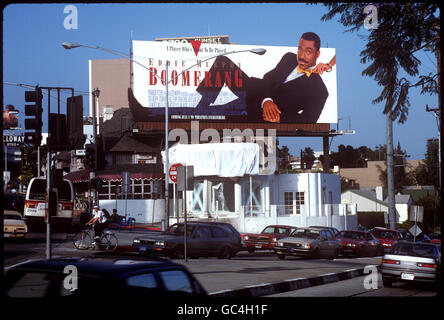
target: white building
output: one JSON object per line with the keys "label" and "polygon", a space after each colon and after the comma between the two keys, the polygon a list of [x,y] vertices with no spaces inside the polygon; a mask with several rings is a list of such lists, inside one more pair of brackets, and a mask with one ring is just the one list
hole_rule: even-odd
{"label": "white building", "polygon": [[[379,186],[374,189],[354,190],[347,190],[341,194],[341,202],[344,204],[348,204],[352,203],[356,204],[358,212],[383,212],[387,215],[389,210],[388,197],[383,201],[383,189]],[[410,195],[396,194],[395,199],[396,223],[401,223],[407,221],[409,218],[409,211],[413,209],[412,203],[413,201]]]}
{"label": "white building", "polygon": [[[193,191],[187,191],[187,201],[186,208],[189,218],[204,219],[208,218],[229,221],[241,232],[255,232],[270,224],[283,224],[299,226],[322,225],[335,227],[339,229],[355,229],[357,225],[355,205],[340,205],[341,198],[340,189],[340,176],[335,174],[315,173],[282,174],[261,175],[259,149],[255,143],[223,143],[221,144],[177,145],[169,149],[169,164],[180,163],[194,166],[194,186]],[[183,220],[183,200],[181,199],[169,207],[172,218],[171,223]]]}

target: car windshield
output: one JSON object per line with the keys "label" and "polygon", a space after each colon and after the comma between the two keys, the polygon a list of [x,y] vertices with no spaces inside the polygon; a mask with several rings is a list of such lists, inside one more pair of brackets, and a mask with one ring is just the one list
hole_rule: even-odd
{"label": "car windshield", "polygon": [[339,233],[339,237],[342,238],[347,238],[357,240],[364,240],[365,238],[363,233],[357,232],[343,231]]}
{"label": "car windshield", "polygon": [[311,239],[315,239],[319,237],[320,231],[316,230],[298,229],[291,234],[292,237],[308,238]]}
{"label": "car windshield", "polygon": [[375,230],[371,233],[375,234],[373,235],[380,238],[391,239],[397,239],[397,233],[393,231],[383,230]]}
{"label": "car windshield", "polygon": [[[165,234],[176,235],[184,235],[184,225],[182,224],[175,224],[170,227],[164,232]],[[195,226],[187,226],[187,235],[191,235],[193,231],[195,228]]]}
{"label": "car windshield", "polygon": [[4,214],[4,219],[15,220],[21,220],[21,216],[17,215],[9,214]]}
{"label": "car windshield", "polygon": [[275,228],[273,227],[267,227],[261,232],[265,234],[266,233],[273,233],[275,232]]}
{"label": "car windshield", "polygon": [[436,256],[437,256],[437,249],[435,246],[431,245],[422,244],[414,243],[398,243],[398,244],[394,246],[390,253],[390,254],[399,255],[413,256],[422,257],[432,258]]}

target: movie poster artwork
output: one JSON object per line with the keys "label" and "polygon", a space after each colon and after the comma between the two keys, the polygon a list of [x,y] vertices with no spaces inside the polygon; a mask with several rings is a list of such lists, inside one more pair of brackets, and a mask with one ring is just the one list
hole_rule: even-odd
{"label": "movie poster artwork", "polygon": [[[280,111],[280,123],[337,123],[337,114],[336,57],[334,48],[320,48],[318,57],[314,60],[316,65],[305,70],[301,67],[305,64],[297,59],[298,47],[259,46],[224,44],[211,44],[194,41],[183,43],[144,41],[133,41],[133,97],[148,118],[154,121],[164,119],[168,96],[168,112],[170,120],[228,121],[233,122],[264,123],[262,108],[264,101],[271,100],[277,105]],[[312,71],[320,63],[328,66],[328,70],[320,74]],[[256,54],[248,50],[265,49],[264,54]]]}

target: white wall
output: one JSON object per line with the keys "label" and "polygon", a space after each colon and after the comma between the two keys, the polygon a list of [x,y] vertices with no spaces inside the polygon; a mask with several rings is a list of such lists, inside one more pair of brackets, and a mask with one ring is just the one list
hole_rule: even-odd
{"label": "white wall", "polygon": [[372,211],[381,212],[388,212],[388,207],[375,201],[369,199],[365,197],[359,195],[349,190],[349,191],[344,192],[341,196],[341,202],[344,203],[356,203],[358,207],[357,210],[361,212],[364,211],[368,211],[368,212]]}
{"label": "white wall", "polygon": [[[131,217],[136,219],[136,223],[157,223],[164,219],[165,211],[165,203],[164,199],[159,199],[155,200],[149,199],[141,199],[139,200],[127,200],[126,209],[127,217]],[[106,208],[112,215],[112,211],[116,206],[116,200],[100,200],[99,203],[101,208]],[[125,200],[119,200],[117,206],[118,214],[124,217],[125,213]]]}

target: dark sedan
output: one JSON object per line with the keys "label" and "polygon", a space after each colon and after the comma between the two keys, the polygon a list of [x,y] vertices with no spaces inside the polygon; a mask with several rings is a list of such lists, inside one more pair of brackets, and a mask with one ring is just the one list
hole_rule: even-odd
{"label": "dark sedan", "polygon": [[[229,259],[241,250],[241,239],[240,235],[234,227],[227,223],[205,222],[189,222],[187,225],[187,257],[196,258],[203,256],[214,256]],[[133,247],[135,251],[149,255],[164,255],[176,259],[184,259],[184,231],[185,227],[183,223],[176,223],[160,234],[147,236],[138,237],[133,240]]]}
{"label": "dark sedan", "polygon": [[38,297],[61,297],[65,298],[86,297],[92,301],[106,297],[112,298],[126,296],[147,296],[151,297],[174,296],[184,297],[189,296],[206,296],[207,292],[199,283],[186,267],[165,259],[155,259],[140,261],[133,260],[93,259],[56,259],[31,261],[14,266],[5,272],[4,282],[6,295],[11,298]]}
{"label": "dark sedan", "polygon": [[342,245],[342,251],[343,255],[365,256],[366,255],[383,255],[384,250],[380,241],[373,236],[370,232],[362,231],[341,231],[336,238],[341,241]]}

